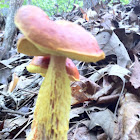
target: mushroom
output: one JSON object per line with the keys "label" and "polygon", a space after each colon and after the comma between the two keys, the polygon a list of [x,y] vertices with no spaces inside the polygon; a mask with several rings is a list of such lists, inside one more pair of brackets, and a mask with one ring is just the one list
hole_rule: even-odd
{"label": "mushroom", "polygon": [[[27,70],[32,73],[40,73],[44,78],[47,71],[50,61],[50,56],[34,56],[34,57],[30,63],[27,67]],[[79,81],[79,73],[77,68],[74,63],[73,63],[71,59],[67,58],[66,61],[66,68],[67,74],[68,74],[71,81]]]}
{"label": "mushroom", "polygon": [[[88,62],[95,62],[99,60],[104,59],[105,55],[102,50],[100,50],[96,40],[90,33],[80,26],[71,22],[62,20],[60,21],[53,21],[49,20],[45,12],[39,8],[35,6],[27,5],[29,6],[22,6],[17,12],[15,16],[15,23],[17,27],[21,30],[25,37],[24,39],[20,39],[18,43],[18,51],[31,56],[46,56],[50,55],[50,61],[46,75],[40,89],[38,96],[34,113],[34,117],[32,125],[32,129],[30,134],[27,138],[27,140],[67,140],[67,134],[69,122],[69,113],[70,111],[71,97],[70,80],[67,74],[66,69],[66,58],[75,59]],[[23,42],[26,44],[22,45],[22,43]]]}

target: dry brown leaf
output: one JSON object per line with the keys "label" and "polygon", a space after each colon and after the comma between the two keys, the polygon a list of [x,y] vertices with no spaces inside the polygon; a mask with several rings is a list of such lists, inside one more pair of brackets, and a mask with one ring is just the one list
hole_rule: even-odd
{"label": "dry brown leaf", "polygon": [[117,64],[120,66],[125,67],[130,65],[131,64],[131,60],[126,49],[123,44],[119,39],[115,33],[111,31],[103,31],[99,33],[96,37],[96,38],[101,49],[105,52],[106,56],[113,54],[117,56]]}
{"label": "dry brown leaf", "polygon": [[0,61],[0,84],[1,84],[5,85],[3,84],[7,85],[8,84],[8,80],[7,80],[11,73],[11,69],[2,63]]}
{"label": "dry brown leaf", "polygon": [[70,111],[70,119],[72,119],[76,117],[79,117],[79,113],[80,114],[84,113],[85,110],[84,107],[79,107],[75,108],[72,108]]}
{"label": "dry brown leaf", "polygon": [[104,28],[105,29],[110,29],[112,27],[112,23],[111,22],[113,18],[113,14],[107,13],[101,17],[101,24]]}
{"label": "dry brown leaf", "polygon": [[71,103],[72,105],[82,103],[85,101],[92,100],[92,95],[101,88],[100,87],[100,86],[95,83],[91,80],[85,78],[81,79],[81,81],[75,82],[74,81],[74,85],[73,83],[71,87],[72,93],[72,101]]}
{"label": "dry brown leaf", "polygon": [[133,85],[135,89],[138,89],[140,86],[140,62],[139,62],[137,57],[135,55],[135,61],[134,66],[132,70],[132,74],[130,78],[130,81],[132,85]]}
{"label": "dry brown leaf", "polygon": [[94,139],[92,139],[91,138],[90,134],[87,127],[85,126],[78,127],[78,125],[74,130],[73,128],[73,132],[72,130],[68,135],[68,140],[92,140],[98,140],[96,139],[95,139],[97,137],[94,137]]}
{"label": "dry brown leaf", "polygon": [[124,98],[121,101],[121,107],[119,111],[118,122],[117,127],[115,129],[114,133],[113,140],[140,140],[140,131],[139,127],[140,121],[140,104],[139,100],[140,101],[139,97],[136,96],[136,95],[128,93],[126,93]]}
{"label": "dry brown leaf", "polygon": [[139,53],[140,51],[140,40],[138,43],[132,51],[133,51],[133,55],[134,53],[135,55]]}
{"label": "dry brown leaf", "polygon": [[116,76],[120,78],[121,78],[122,81],[124,81],[126,76],[130,75],[130,71],[129,70],[118,65],[114,65],[110,64],[105,67],[99,70],[90,76],[89,79],[95,82],[101,79],[105,74],[105,72],[107,76],[107,74],[111,76]]}
{"label": "dry brown leaf", "polygon": [[113,137],[115,123],[114,122],[114,116],[113,114],[109,109],[96,107],[90,107],[87,109],[87,113],[91,121],[90,120],[89,128],[90,130],[97,126],[103,127],[102,128],[110,139],[111,138]]}
{"label": "dry brown leaf", "polygon": [[8,92],[12,92],[15,88],[19,80],[19,77],[15,74],[17,73],[13,73],[12,78],[12,80],[9,86]]}
{"label": "dry brown leaf", "polygon": [[10,139],[6,137],[11,136],[13,137],[14,134],[15,136],[28,121],[28,118],[20,117],[16,117],[18,118],[7,119],[4,121],[4,125],[2,138],[3,140],[8,139],[6,140]]}
{"label": "dry brown leaf", "polygon": [[74,104],[83,103],[83,102],[88,100],[87,95],[86,97],[86,93],[84,93],[84,90],[78,85],[73,86],[71,87],[72,93],[72,99],[71,104],[74,105]]}

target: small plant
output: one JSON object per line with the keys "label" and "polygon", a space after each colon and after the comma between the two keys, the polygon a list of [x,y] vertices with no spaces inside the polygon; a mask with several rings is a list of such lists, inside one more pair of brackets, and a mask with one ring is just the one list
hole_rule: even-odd
{"label": "small plant", "polygon": [[8,4],[4,4],[5,0],[1,0],[0,3],[0,9],[7,8],[9,8],[9,2],[6,3]]}
{"label": "small plant", "polygon": [[[67,12],[71,10],[72,10],[73,6],[74,3],[80,5],[78,6],[82,6],[83,5],[83,1],[81,0],[82,1],[78,0],[47,0],[49,1],[45,0],[32,0],[32,3],[31,4],[39,7],[45,11],[49,16],[51,16],[57,13],[57,12],[61,14],[63,12]],[[27,3],[27,0],[24,0],[24,5],[28,4]]]}
{"label": "small plant", "polygon": [[[121,3],[125,5],[128,4],[129,4],[130,0],[120,0]],[[115,0],[111,0],[110,3],[113,3],[114,1]],[[106,0],[102,0],[104,1]]]}
{"label": "small plant", "polygon": [[129,0],[122,0],[120,1],[124,4],[129,4]]}

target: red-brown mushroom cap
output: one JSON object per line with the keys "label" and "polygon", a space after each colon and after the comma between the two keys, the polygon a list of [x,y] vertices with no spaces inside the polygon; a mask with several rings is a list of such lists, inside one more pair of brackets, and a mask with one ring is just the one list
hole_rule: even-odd
{"label": "red-brown mushroom cap", "polygon": [[34,73],[39,73],[43,76],[45,76],[46,73],[50,62],[50,57],[48,56],[34,56],[29,65],[26,67],[29,72]]}
{"label": "red-brown mushroom cap", "polygon": [[[35,56],[27,67],[27,70],[32,73],[39,73],[43,76],[45,76],[46,73],[50,62],[50,58],[48,55],[47,57],[43,56]],[[67,74],[68,74],[71,81],[79,81],[79,73],[76,66],[75,65],[72,61],[71,59],[67,58],[66,61],[66,68]]]}
{"label": "red-brown mushroom cap", "polygon": [[[29,41],[34,44],[38,51],[39,50],[44,56],[44,53],[54,55],[59,55],[83,61],[90,62],[95,62],[104,58],[105,56],[102,50],[99,49],[97,42],[93,36],[90,33],[80,26],[71,22],[65,21],[57,21],[55,22],[48,19],[48,17],[44,11],[43,11],[39,8],[35,6],[27,5],[29,6],[24,6],[19,9],[15,17],[15,23],[17,26],[22,32]],[[22,52],[26,54],[28,53],[23,48]]]}
{"label": "red-brown mushroom cap", "polygon": [[68,74],[71,81],[79,81],[79,73],[77,68],[74,63],[73,63],[71,59],[67,58],[66,61],[66,70]]}

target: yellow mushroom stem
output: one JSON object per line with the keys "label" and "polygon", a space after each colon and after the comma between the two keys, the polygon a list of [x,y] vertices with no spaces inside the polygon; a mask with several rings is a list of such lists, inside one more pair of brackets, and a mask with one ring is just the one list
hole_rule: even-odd
{"label": "yellow mushroom stem", "polygon": [[37,100],[36,106],[35,108],[34,117],[30,134],[27,138],[27,140],[67,140],[67,134],[69,122],[69,113],[70,111],[71,97],[70,80],[67,74],[65,65],[66,63],[66,57],[58,56],[53,56],[52,54],[50,61],[50,62],[47,73],[46,72],[45,78],[41,86]]}

